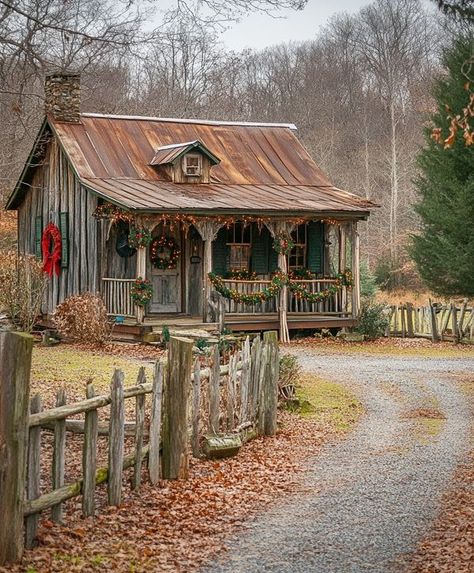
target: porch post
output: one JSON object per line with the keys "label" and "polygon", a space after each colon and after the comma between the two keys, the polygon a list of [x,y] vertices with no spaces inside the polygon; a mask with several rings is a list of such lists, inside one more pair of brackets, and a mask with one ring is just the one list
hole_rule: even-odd
{"label": "porch post", "polygon": [[[339,265],[338,272],[342,273],[346,270],[346,224],[342,223],[339,227]],[[347,312],[347,287],[343,286],[341,292],[341,308],[342,312]]]}
{"label": "porch post", "polygon": [[[280,338],[280,342],[289,342],[289,332],[287,315],[288,299],[288,288],[286,284],[284,284],[280,292],[279,303]],[[280,234],[290,235],[296,225],[286,221],[273,221],[266,224],[273,238],[274,238]],[[284,274],[288,274],[287,256],[282,253],[278,253],[278,266]]]}
{"label": "porch post", "polygon": [[203,241],[203,322],[210,322],[210,310],[209,306],[211,289],[208,277],[208,275],[212,270],[212,243],[216,238],[218,231],[224,225],[216,220],[198,220],[193,224],[198,231]]}
{"label": "porch post", "polygon": [[[146,247],[140,247],[137,249],[136,272],[136,278],[140,277],[145,280],[146,276]],[[136,318],[138,323],[142,323],[144,320],[145,311],[144,307],[136,305]]]}
{"label": "porch post", "polygon": [[353,318],[357,318],[360,311],[360,238],[357,229],[357,221],[353,221],[351,227],[351,236],[352,266],[353,283],[352,292],[352,314]]}

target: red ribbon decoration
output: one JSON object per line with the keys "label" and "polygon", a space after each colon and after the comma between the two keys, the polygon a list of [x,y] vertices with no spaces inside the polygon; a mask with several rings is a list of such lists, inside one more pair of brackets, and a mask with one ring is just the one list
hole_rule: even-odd
{"label": "red ribbon decoration", "polygon": [[43,263],[43,271],[51,277],[53,276],[54,271],[57,277],[60,273],[60,264],[62,252],[62,242],[61,233],[58,227],[52,223],[49,223],[44,230],[42,236],[41,243]]}

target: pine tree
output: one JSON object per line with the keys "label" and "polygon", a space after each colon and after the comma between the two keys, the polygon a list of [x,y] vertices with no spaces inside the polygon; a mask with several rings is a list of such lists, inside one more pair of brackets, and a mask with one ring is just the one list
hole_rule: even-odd
{"label": "pine tree", "polygon": [[[425,132],[426,144],[418,159],[421,174],[416,182],[421,199],[416,209],[422,220],[421,234],[413,237],[412,254],[423,280],[433,291],[443,295],[457,295],[474,296],[474,146],[466,146],[462,137],[457,137],[451,148],[446,148],[432,139],[432,125]],[[448,74],[437,82],[434,92],[438,110],[431,118],[435,127],[441,128],[443,139],[448,137],[450,120],[446,110],[461,110],[466,104],[466,77],[463,73],[463,65],[472,55],[474,37],[456,39],[451,48],[445,52],[443,61]]]}

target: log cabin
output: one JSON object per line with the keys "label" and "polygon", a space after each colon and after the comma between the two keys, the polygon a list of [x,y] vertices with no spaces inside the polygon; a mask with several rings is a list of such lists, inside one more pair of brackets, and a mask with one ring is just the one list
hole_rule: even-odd
{"label": "log cabin", "polygon": [[142,333],[160,325],[215,325],[218,319],[230,330],[279,329],[281,340],[288,340],[289,330],[350,327],[356,323],[360,305],[359,245],[358,222],[366,220],[373,206],[372,202],[333,186],[297,138],[294,124],[237,122],[80,113],[80,75],[54,73],[45,78],[45,118],[22,173],[7,203],[7,209],[18,211],[18,246],[20,253],[30,253],[43,260],[49,283],[42,311],[47,318],[66,297],[85,292],[101,293],[109,313],[125,328]]}

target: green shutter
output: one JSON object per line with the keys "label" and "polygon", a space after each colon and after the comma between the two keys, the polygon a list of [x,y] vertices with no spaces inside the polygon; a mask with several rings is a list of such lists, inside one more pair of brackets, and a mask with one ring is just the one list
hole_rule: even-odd
{"label": "green shutter", "polygon": [[42,252],[41,243],[43,228],[43,223],[42,216],[36,216],[35,219],[35,255],[37,259],[42,259]]}
{"label": "green shutter", "polygon": [[322,222],[313,221],[308,224],[307,235],[307,265],[310,271],[319,274],[323,273],[324,241],[324,228]]}
{"label": "green shutter", "polygon": [[256,225],[252,231],[251,270],[260,275],[266,275],[269,271],[269,258],[271,245],[270,242],[270,234],[267,228],[262,228],[260,233]]}
{"label": "green shutter", "polygon": [[219,275],[224,275],[228,269],[229,248],[227,244],[227,229],[221,227],[216,238],[212,245],[212,267],[213,272]]}
{"label": "green shutter", "polygon": [[61,268],[68,268],[69,258],[69,212],[60,212],[59,217],[59,226],[61,234],[62,247],[61,262]]}

